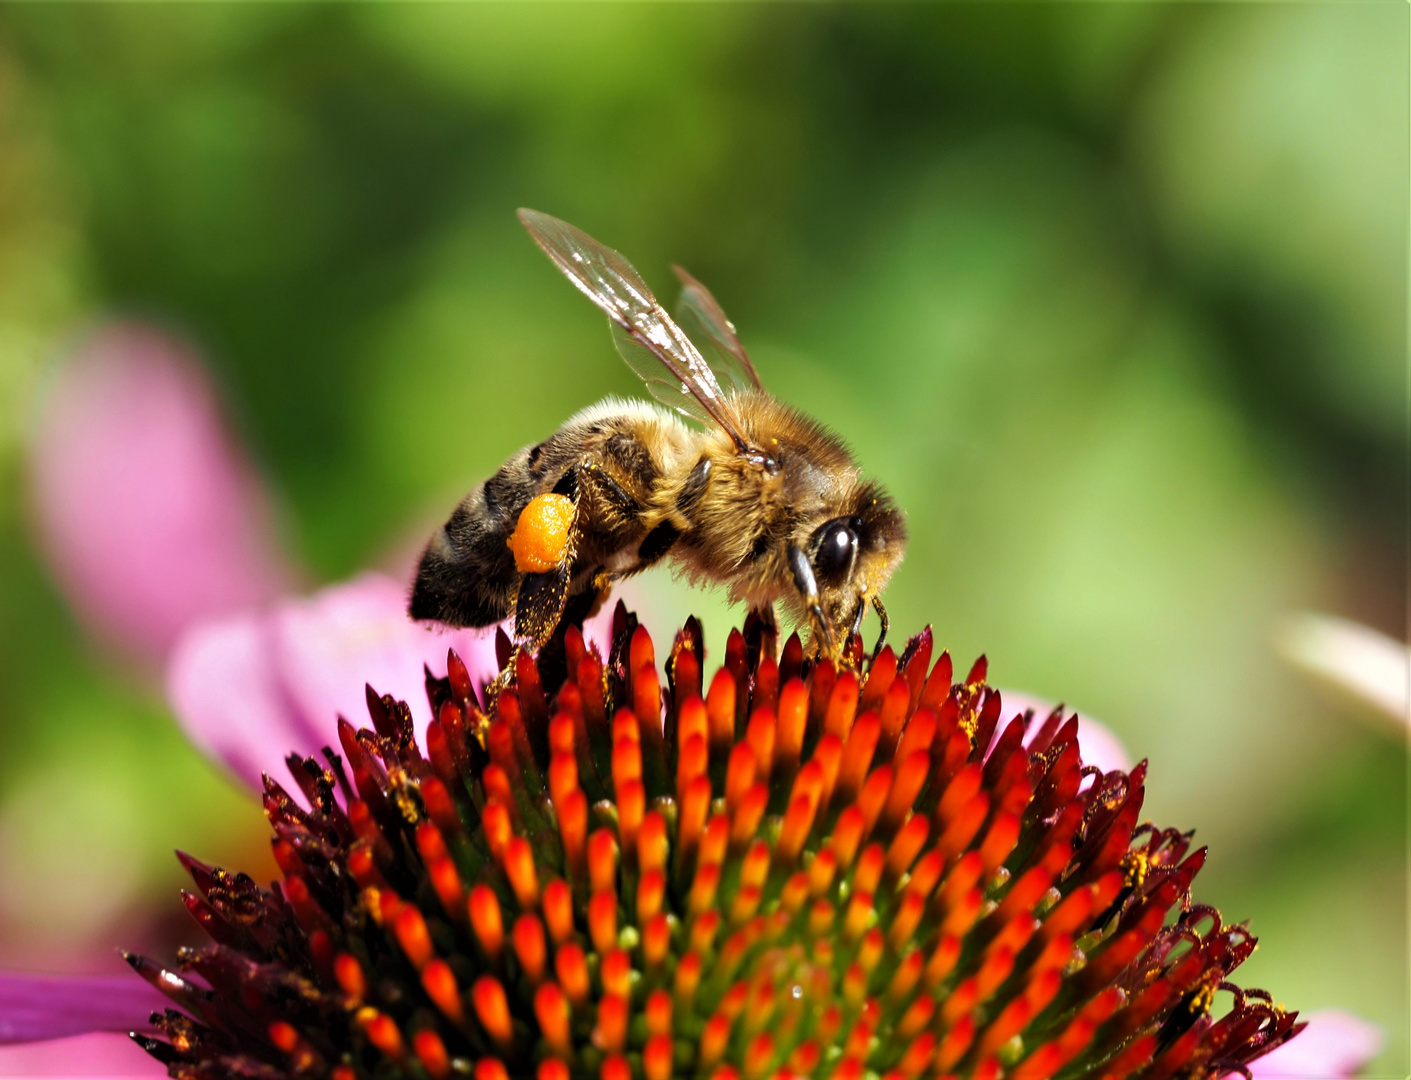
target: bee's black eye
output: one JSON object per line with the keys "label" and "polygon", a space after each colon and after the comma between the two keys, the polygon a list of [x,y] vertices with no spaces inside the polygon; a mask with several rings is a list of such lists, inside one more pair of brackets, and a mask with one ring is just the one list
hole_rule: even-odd
{"label": "bee's black eye", "polygon": [[859,544],[855,518],[839,518],[824,524],[816,533],[818,541],[812,561],[817,578],[824,584],[838,585],[846,581],[852,570]]}

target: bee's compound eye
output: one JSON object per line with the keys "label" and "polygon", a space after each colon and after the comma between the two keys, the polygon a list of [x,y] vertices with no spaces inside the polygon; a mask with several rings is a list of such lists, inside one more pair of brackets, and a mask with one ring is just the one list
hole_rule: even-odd
{"label": "bee's compound eye", "polygon": [[859,541],[852,519],[840,518],[827,523],[818,530],[818,544],[812,561],[816,576],[826,584],[837,585],[845,581],[851,572],[857,553]]}

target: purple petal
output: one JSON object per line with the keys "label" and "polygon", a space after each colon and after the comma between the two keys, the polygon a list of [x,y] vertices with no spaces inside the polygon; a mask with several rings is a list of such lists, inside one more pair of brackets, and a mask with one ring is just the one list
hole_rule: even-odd
{"label": "purple petal", "polygon": [[166,1077],[166,1069],[125,1035],[96,1033],[40,1043],[0,1046],[0,1076],[13,1077],[66,1076],[103,1080],[110,1077]]}
{"label": "purple petal", "polygon": [[175,342],[144,326],[129,324],[104,327],[81,344],[52,387],[42,411],[33,447],[31,467],[36,517],[49,562],[70,604],[92,632],[146,661],[161,659],[185,626],[198,617],[249,605],[274,596],[287,573],[265,530],[264,504],[256,478],[225,429],[215,395],[195,358]]}
{"label": "purple petal", "polygon": [[[1078,739],[1082,764],[1096,767],[1105,772],[1116,770],[1130,770],[1133,764],[1129,753],[1113,733],[1099,722],[1086,716],[1078,716]],[[1056,704],[1024,693],[1002,690],[1003,715],[1006,720],[1033,708],[1037,722],[1029,729],[1030,736],[1037,731],[1037,725],[1052,712]],[[997,727],[997,736],[1003,725]],[[1068,715],[1072,715],[1072,710],[1066,710]]]}
{"label": "purple petal", "polygon": [[1351,1014],[1336,1010],[1323,1010],[1307,1016],[1308,1027],[1290,1041],[1251,1063],[1250,1070],[1255,1080],[1343,1080],[1357,1075],[1381,1050],[1385,1039],[1378,1027]]}
{"label": "purple petal", "polygon": [[45,1040],[98,1031],[124,1032],[147,1028],[149,1013],[166,1008],[171,1002],[136,975],[100,976],[50,976],[16,973],[0,973],[0,1044]]}

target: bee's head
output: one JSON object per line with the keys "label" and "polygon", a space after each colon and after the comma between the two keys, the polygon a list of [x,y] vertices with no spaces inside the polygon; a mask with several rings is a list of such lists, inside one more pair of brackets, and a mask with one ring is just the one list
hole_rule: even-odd
{"label": "bee's head", "polygon": [[881,591],[902,557],[906,540],[904,517],[880,487],[868,483],[860,488],[842,513],[824,520],[814,528],[803,547],[817,585],[822,605],[832,625],[844,634],[856,618],[860,604]]}

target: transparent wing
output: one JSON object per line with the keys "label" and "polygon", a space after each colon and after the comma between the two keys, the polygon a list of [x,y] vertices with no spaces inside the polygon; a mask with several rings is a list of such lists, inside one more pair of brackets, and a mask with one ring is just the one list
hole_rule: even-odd
{"label": "transparent wing", "polygon": [[672,266],[683,287],[677,306],[677,321],[703,352],[717,376],[723,376],[737,388],[749,390],[764,390],[760,378],[732,323],[709,290],[680,266]]}
{"label": "transparent wing", "polygon": [[743,453],[747,446],[719,383],[699,350],[663,309],[633,266],[621,254],[604,246],[570,224],[537,211],[520,208],[518,216],[530,234],[561,271],[612,320],[614,340],[627,364],[644,380],[653,396],[665,405],[705,423],[714,423],[726,431]]}
{"label": "transparent wing", "polygon": [[614,321],[610,321],[610,330],[614,344],[619,354],[628,365],[643,381],[652,397],[661,404],[706,426],[718,424],[734,435],[733,424],[728,420],[722,423],[709,411],[685,382],[664,365],[655,352],[643,345],[628,331]]}

